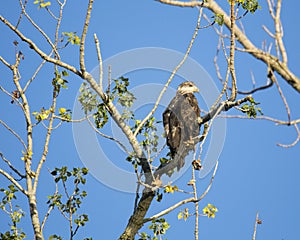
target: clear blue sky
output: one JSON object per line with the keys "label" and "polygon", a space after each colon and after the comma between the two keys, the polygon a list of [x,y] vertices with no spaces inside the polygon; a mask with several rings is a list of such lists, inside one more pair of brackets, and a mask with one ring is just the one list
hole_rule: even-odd
{"label": "clear blue sky", "polygon": [[[215,219],[200,218],[200,239],[251,239],[256,212],[259,211],[263,224],[258,227],[257,239],[297,240],[300,235],[300,201],[299,186],[300,152],[299,144],[292,148],[285,149],[277,146],[277,143],[291,144],[297,137],[293,127],[277,126],[273,122],[229,119],[226,122],[226,135],[223,150],[220,156],[218,171],[210,193],[200,202],[200,209],[208,203],[216,205],[219,210]],[[93,41],[93,33],[97,33],[101,43],[102,57],[106,60],[125,51],[137,48],[157,47],[184,53],[196,25],[198,10],[190,8],[180,8],[163,5],[155,1],[146,0],[122,1],[113,0],[104,2],[95,1],[92,17],[86,44],[86,59],[87,69],[91,71],[97,66],[97,58]],[[134,194],[111,188],[100,182],[95,174],[89,174],[86,186],[88,196],[81,210],[89,215],[90,221],[84,229],[79,230],[78,239],[91,236],[95,239],[115,239],[122,233],[133,210]],[[64,124],[54,132],[48,157],[39,183],[38,204],[41,218],[45,213],[46,198],[56,190],[47,170],[59,166],[83,166],[76,148],[71,124]],[[299,62],[300,51],[296,23],[300,2],[283,1],[282,20],[284,28],[284,38],[289,59],[289,67],[300,77]],[[199,30],[199,35],[189,56],[204,68],[214,81],[219,90],[221,87],[216,77],[213,61],[218,39],[212,28]],[[236,53],[236,65],[238,85],[242,91],[252,89],[251,72],[253,72],[257,85],[266,84],[266,66],[243,53]],[[268,13],[266,1],[261,1],[262,9],[253,15],[249,13],[243,20],[245,30],[251,40],[259,47],[264,40],[272,41],[262,29],[262,24],[273,30],[272,22]],[[42,70],[28,92],[33,111],[49,106],[51,81],[53,68],[48,66]],[[156,60],[163,65],[160,70],[147,69],[128,72],[125,76],[129,78],[133,87],[145,86],[165,83],[170,73],[162,69],[168,68],[168,62],[163,62],[163,57]],[[254,95],[255,100],[260,103],[264,115],[287,120],[285,108],[275,86]],[[69,1],[66,6],[61,31],[81,33],[85,10],[87,6],[86,1]],[[177,221],[177,214],[184,206],[165,217],[171,226],[166,235],[167,239],[193,239],[194,221],[193,216],[186,221]],[[0,119],[5,121],[18,132],[24,132],[23,117],[15,105],[10,104],[10,99],[0,91],[1,112]],[[14,163],[21,168],[21,148],[2,126],[0,132],[0,150]],[[9,61],[13,61],[15,48],[12,42],[20,39],[0,23],[1,35],[0,55]],[[21,68],[23,84],[31,76],[40,61],[25,44],[20,43],[19,48],[25,55]],[[68,90],[64,91],[59,101],[60,106],[72,109],[82,80],[72,75],[68,79]],[[27,11],[51,37],[55,26],[45,11],[38,9],[30,0]],[[299,101],[299,94],[278,76],[279,82],[290,106],[292,119],[300,118]],[[55,233],[60,234],[67,239],[66,223],[60,214],[52,212],[44,231],[45,237]],[[109,159],[127,172],[131,169],[122,152],[111,143],[107,144],[100,140],[100,145],[105,149]],[[161,204],[154,201],[148,213],[149,217],[187,196],[178,193],[165,195]],[[17,1],[7,1],[1,5],[0,14],[16,24],[20,10]],[[20,28],[29,38],[36,40],[38,46],[46,52],[50,49],[29,23],[25,19]],[[35,131],[34,159],[38,160],[46,131],[39,125]],[[66,62],[78,66],[78,46],[69,46],[61,55]],[[14,90],[11,80],[11,73],[0,64],[0,84],[10,92]],[[202,92],[198,96],[201,108],[207,110],[209,106],[204,105],[211,93],[204,87],[206,79],[187,79],[204,84],[199,86]],[[32,239],[32,230],[28,220],[29,212],[24,198],[20,194],[21,204],[27,214],[20,224],[28,235],[28,239]],[[174,183],[183,189],[190,176],[190,169]],[[207,187],[211,174],[204,178],[198,178],[198,193]],[[0,231],[7,230],[7,217],[0,211]],[[171,85],[172,89],[185,79],[177,75]],[[149,106],[137,110],[137,115],[143,116]],[[159,107],[156,116],[159,121],[164,107]],[[8,185],[7,181],[1,176],[0,187]],[[145,96],[158,94],[152,90],[148,92],[143,89]],[[103,159],[96,155],[94,162],[96,166]],[[118,176],[108,171],[107,176],[118,180]],[[225,73],[224,65],[220,64],[221,72]],[[107,133],[111,133],[113,126],[109,125]],[[130,69],[129,63],[131,59],[123,64]],[[233,109],[227,114],[238,114]],[[112,65],[113,74],[118,67]],[[193,211],[193,205],[188,205],[189,208]],[[211,12],[205,11],[210,18]],[[172,97],[172,90],[167,97]],[[0,168],[5,165],[1,161]]]}

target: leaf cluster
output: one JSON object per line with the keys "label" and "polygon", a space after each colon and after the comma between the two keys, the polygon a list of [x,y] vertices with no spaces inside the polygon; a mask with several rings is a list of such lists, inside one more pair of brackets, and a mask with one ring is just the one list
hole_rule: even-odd
{"label": "leaf cluster", "polygon": [[[82,201],[87,195],[86,191],[80,189],[80,185],[83,185],[87,182],[85,177],[88,173],[88,168],[74,168],[70,170],[65,166],[60,168],[56,168],[50,173],[54,178],[55,183],[62,183],[65,195],[61,194],[57,192],[53,195],[48,196],[48,200],[47,203],[49,207],[57,207],[64,217],[69,219],[73,219],[73,214],[77,213],[78,209],[81,207]],[[76,216],[74,219],[74,223],[79,227],[84,226],[89,219],[87,214],[76,214]],[[71,186],[73,186],[73,190],[68,192],[67,182],[70,182]]]}
{"label": "leaf cluster", "polygon": [[258,113],[262,115],[263,115],[262,109],[256,106],[260,104],[259,102],[254,102],[256,101],[252,98],[250,98],[248,102],[250,102],[245,104],[240,108],[241,110],[241,111],[247,114],[249,118],[254,117],[252,118],[256,118]]}
{"label": "leaf cluster", "polygon": [[0,239],[7,240],[21,240],[26,238],[26,234],[21,230],[23,229],[18,228],[17,225],[25,215],[25,214],[22,209],[18,206],[13,207],[12,200],[16,200],[17,198],[15,193],[19,192],[18,191],[15,187],[14,185],[10,185],[9,184],[8,189],[1,188],[0,190],[4,195],[0,203],[0,208],[6,213],[7,213],[10,218],[11,222],[10,226],[10,230],[5,232],[6,233],[0,233]]}
{"label": "leaf cluster", "polygon": [[213,18],[214,18],[214,22],[218,24],[220,26],[222,26],[224,23],[224,15],[222,14],[218,14],[216,13]]}
{"label": "leaf cluster", "polygon": [[69,109],[64,108],[60,108],[58,109],[59,113],[59,116],[63,118],[63,121],[67,120],[66,121],[72,120],[71,119],[72,111]]}
{"label": "leaf cluster", "polygon": [[65,77],[69,75],[69,73],[65,70],[64,70],[61,72],[60,73],[57,69],[54,73],[55,76],[52,81],[52,84],[54,88],[54,92],[58,94],[59,94],[61,88],[67,89],[68,88],[66,84],[69,82],[67,80],[62,77]]}
{"label": "leaf cluster", "polygon": [[190,215],[189,212],[189,209],[187,208],[185,208],[184,211],[180,211],[177,216],[178,220],[183,219],[184,219],[185,222]]}
{"label": "leaf cluster", "polygon": [[150,226],[148,228],[153,231],[154,236],[164,235],[169,228],[170,228],[170,224],[163,218],[158,219],[152,220],[152,222]]}
{"label": "leaf cluster", "polygon": [[[257,0],[228,0],[228,2],[236,1],[234,2],[237,3],[238,8],[240,5],[245,11],[246,12],[242,15],[245,16],[248,12],[253,13],[254,13],[259,9],[261,9],[261,7],[258,2]],[[221,14],[215,13],[213,17],[212,18],[214,19],[214,23],[216,23],[220,26],[222,26],[224,23],[224,18],[223,14]]]}
{"label": "leaf cluster", "polygon": [[38,113],[37,111],[32,112],[32,114],[35,118],[38,123],[44,120],[46,120],[49,116],[51,112],[51,110],[49,109],[45,109],[43,106]]}
{"label": "leaf cluster", "polygon": [[80,96],[79,94],[78,100],[80,103],[84,112],[86,115],[96,109],[96,108],[99,103],[98,99],[97,98],[97,94],[93,92],[90,86],[85,82],[83,82],[79,90],[80,92]]}
{"label": "leaf cluster", "polygon": [[8,189],[1,188],[0,191],[1,192],[5,195],[4,196],[1,201],[0,204],[0,208],[3,209],[4,209],[6,204],[11,202],[14,199],[16,199],[16,197],[15,193],[19,191],[15,188],[15,186],[14,185],[10,185],[9,184]]}
{"label": "leaf cluster", "polygon": [[[151,226],[150,224],[148,227],[149,229],[153,231],[153,233],[154,237],[152,237],[145,232],[139,233],[140,238],[138,239],[141,240],[155,240],[162,239],[162,234],[163,236],[170,227],[169,223],[163,218],[158,219],[152,220]],[[159,236],[160,238],[157,237]]]}
{"label": "leaf cluster", "polygon": [[46,2],[45,0],[35,0],[33,3],[38,5],[38,9],[47,7],[51,5],[51,2],[49,1]]}
{"label": "leaf cluster", "polygon": [[209,203],[209,204],[202,209],[203,214],[209,218],[215,218],[216,211],[217,213],[218,211],[218,210],[214,205]]}
{"label": "leaf cluster", "polygon": [[113,100],[117,99],[117,103],[126,108],[130,108],[134,102],[135,98],[136,99],[133,94],[128,90],[129,84],[129,78],[126,78],[122,76],[120,78],[112,80],[114,81],[114,86],[112,90],[110,96],[110,98],[113,102]]}
{"label": "leaf cluster", "polygon": [[252,13],[256,12],[256,10],[261,9],[261,7],[258,2],[257,0],[236,0],[237,3],[242,6],[243,9]]}
{"label": "leaf cluster", "polygon": [[[143,140],[139,143],[147,150],[150,150],[150,152],[157,152],[157,149],[159,137],[157,134],[157,129],[156,124],[160,122],[158,120],[157,122],[154,116],[151,116],[140,129],[138,133],[139,135],[143,136]],[[132,131],[135,131],[141,122],[141,120],[135,120],[135,124],[132,128]]]}
{"label": "leaf cluster", "polygon": [[94,121],[97,128],[103,128],[106,123],[108,122],[109,118],[107,110],[104,103],[99,103],[97,106],[97,110],[93,115]]}
{"label": "leaf cluster", "polygon": [[177,186],[176,185],[172,186],[171,185],[167,185],[164,190],[165,193],[174,193],[174,192],[179,190]]}
{"label": "leaf cluster", "polygon": [[67,43],[71,43],[73,45],[79,45],[81,40],[79,36],[76,35],[76,32],[63,32],[62,35],[67,37]]}

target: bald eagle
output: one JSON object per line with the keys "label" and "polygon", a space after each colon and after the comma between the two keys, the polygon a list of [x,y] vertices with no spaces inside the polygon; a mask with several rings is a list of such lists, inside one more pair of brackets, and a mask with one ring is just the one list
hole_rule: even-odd
{"label": "bald eagle", "polygon": [[[183,83],[179,85],[177,90],[176,95],[171,101],[167,108],[163,113],[163,123],[165,131],[166,143],[170,150],[170,156],[173,160],[177,153],[179,148],[181,144],[194,143],[194,138],[200,135],[200,130],[198,122],[198,118],[200,117],[200,109],[198,105],[198,101],[193,93],[195,92],[199,92],[199,90],[193,82],[189,81]],[[180,159],[177,166],[177,170],[183,167],[184,163],[184,159]]]}

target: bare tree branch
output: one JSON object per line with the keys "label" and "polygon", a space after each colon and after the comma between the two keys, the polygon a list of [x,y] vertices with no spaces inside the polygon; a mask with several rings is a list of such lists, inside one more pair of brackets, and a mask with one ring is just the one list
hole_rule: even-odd
{"label": "bare tree branch", "polygon": [[103,92],[103,64],[101,52],[100,48],[100,44],[98,38],[96,34],[94,34],[94,39],[95,41],[97,54],[98,58],[99,66],[99,85]]}
{"label": "bare tree branch", "polygon": [[41,170],[43,165],[46,160],[46,159],[48,152],[51,134],[53,129],[52,128],[54,120],[54,112],[56,108],[57,93],[55,88],[54,86],[53,92],[53,96],[51,108],[51,115],[49,121],[48,129],[47,130],[45,142],[43,151],[42,156],[38,164],[36,171],[33,187],[33,193],[36,193],[38,183]]}
{"label": "bare tree branch", "polygon": [[49,56],[45,53],[39,48],[36,45],[32,40],[23,35],[21,31],[20,31],[16,28],[6,19],[2,16],[0,14],[0,21],[1,21],[7,26],[20,37],[21,40],[27,43],[28,43],[29,47],[35,51],[40,57],[48,62],[49,62],[62,67],[72,72],[77,75],[82,77],[82,76],[81,72],[74,67],[60,60],[53,58]]}
{"label": "bare tree branch", "polygon": [[0,174],[1,174],[5,177],[15,186],[24,194],[28,196],[28,192],[16,181],[13,177],[2,169],[0,167]]}
{"label": "bare tree branch", "polygon": [[281,98],[284,104],[285,108],[287,112],[287,116],[289,123],[291,120],[291,115],[289,106],[285,97],[277,80],[274,74],[272,72],[271,79],[273,83],[274,81],[276,85]]}
{"label": "bare tree branch", "polygon": [[25,178],[25,175],[21,174],[19,170],[15,168],[7,158],[5,158],[2,152],[0,152],[0,156],[3,160],[9,167],[11,169],[22,179]]}
{"label": "bare tree branch", "polygon": [[46,40],[49,44],[51,47],[51,48],[55,53],[59,60],[60,57],[58,52],[57,51],[56,47],[52,42],[51,40],[45,32],[39,27],[27,13],[25,9],[25,7],[22,2],[22,0],[19,0],[20,5],[22,10],[22,12],[24,15],[29,21],[41,34]]}
{"label": "bare tree branch", "polygon": [[[288,67],[284,62],[282,62],[276,57],[265,51],[258,49],[240,29],[236,24],[234,27],[234,31],[236,38],[245,49],[252,55],[256,58],[262,61],[269,66],[275,71],[293,87],[296,91],[300,93],[300,80]],[[195,1],[187,2],[167,0],[156,0],[159,2],[170,5],[174,6],[187,7],[194,7],[201,6],[206,8],[212,11],[213,13],[218,14],[223,16],[224,22],[228,29],[230,29],[231,25],[230,17],[226,13],[215,1],[211,0],[212,1],[202,2]]]}
{"label": "bare tree branch", "polygon": [[0,124],[1,124],[10,132],[17,138],[22,145],[25,151],[26,148],[26,144],[25,143],[18,133],[17,133],[4,122],[0,119]]}
{"label": "bare tree branch", "polygon": [[112,136],[107,135],[99,131],[94,125],[88,117],[87,120],[89,124],[93,129],[93,130],[101,136],[107,139],[111,140],[115,142],[129,155],[130,155],[130,153],[127,149],[124,144],[117,139],[112,137]]}
{"label": "bare tree branch", "polygon": [[[195,202],[195,225],[194,232],[195,240],[198,240],[199,238],[199,202],[197,202],[199,201]],[[196,179],[195,174],[195,170],[196,169],[192,168],[192,185],[194,197],[196,200],[198,197],[197,192]]]}
{"label": "bare tree branch", "polygon": [[94,0],[89,0],[88,8],[86,12],[86,16],[83,29],[81,36],[80,47],[80,69],[83,74],[86,70],[85,65],[84,50],[85,52],[85,41],[89,24],[92,9],[93,1]]}
{"label": "bare tree branch", "polygon": [[206,189],[199,198],[192,197],[187,199],[182,200],[168,208],[148,218],[146,218],[144,219],[144,223],[157,219],[169,213],[179,207],[185,204],[192,202],[198,202],[202,200],[207,194],[211,188],[212,184],[216,174],[218,166],[218,162],[217,162],[214,169],[210,182]]}
{"label": "bare tree branch", "polygon": [[295,141],[293,143],[289,144],[282,144],[278,143],[277,145],[281,147],[287,148],[294,147],[300,140],[300,131],[298,125],[294,124],[295,129],[297,133],[297,137]]}
{"label": "bare tree branch", "polygon": [[235,71],[235,25],[236,27],[235,20],[235,2],[234,0],[230,0],[230,29],[231,33],[230,38],[230,49],[229,64],[229,68],[231,76],[232,84],[232,88],[231,95],[229,99],[230,101],[234,101],[236,99],[237,93],[237,83]]}
{"label": "bare tree branch", "polygon": [[259,213],[257,212],[254,226],[253,235],[252,236],[252,240],[255,240],[256,239],[257,225],[260,224],[261,224],[261,220],[259,220]]}
{"label": "bare tree branch", "polygon": [[17,29],[18,27],[21,22],[23,15],[23,11],[26,7],[28,0],[25,0],[24,5],[23,3],[23,7],[18,20],[16,26]]}

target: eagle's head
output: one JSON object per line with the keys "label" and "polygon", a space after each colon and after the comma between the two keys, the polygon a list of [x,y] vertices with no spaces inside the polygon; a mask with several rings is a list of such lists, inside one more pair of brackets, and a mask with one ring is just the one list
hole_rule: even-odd
{"label": "eagle's head", "polygon": [[199,90],[195,84],[191,81],[186,81],[188,82],[184,82],[178,86],[177,92],[183,95],[186,94],[190,93],[199,92]]}

